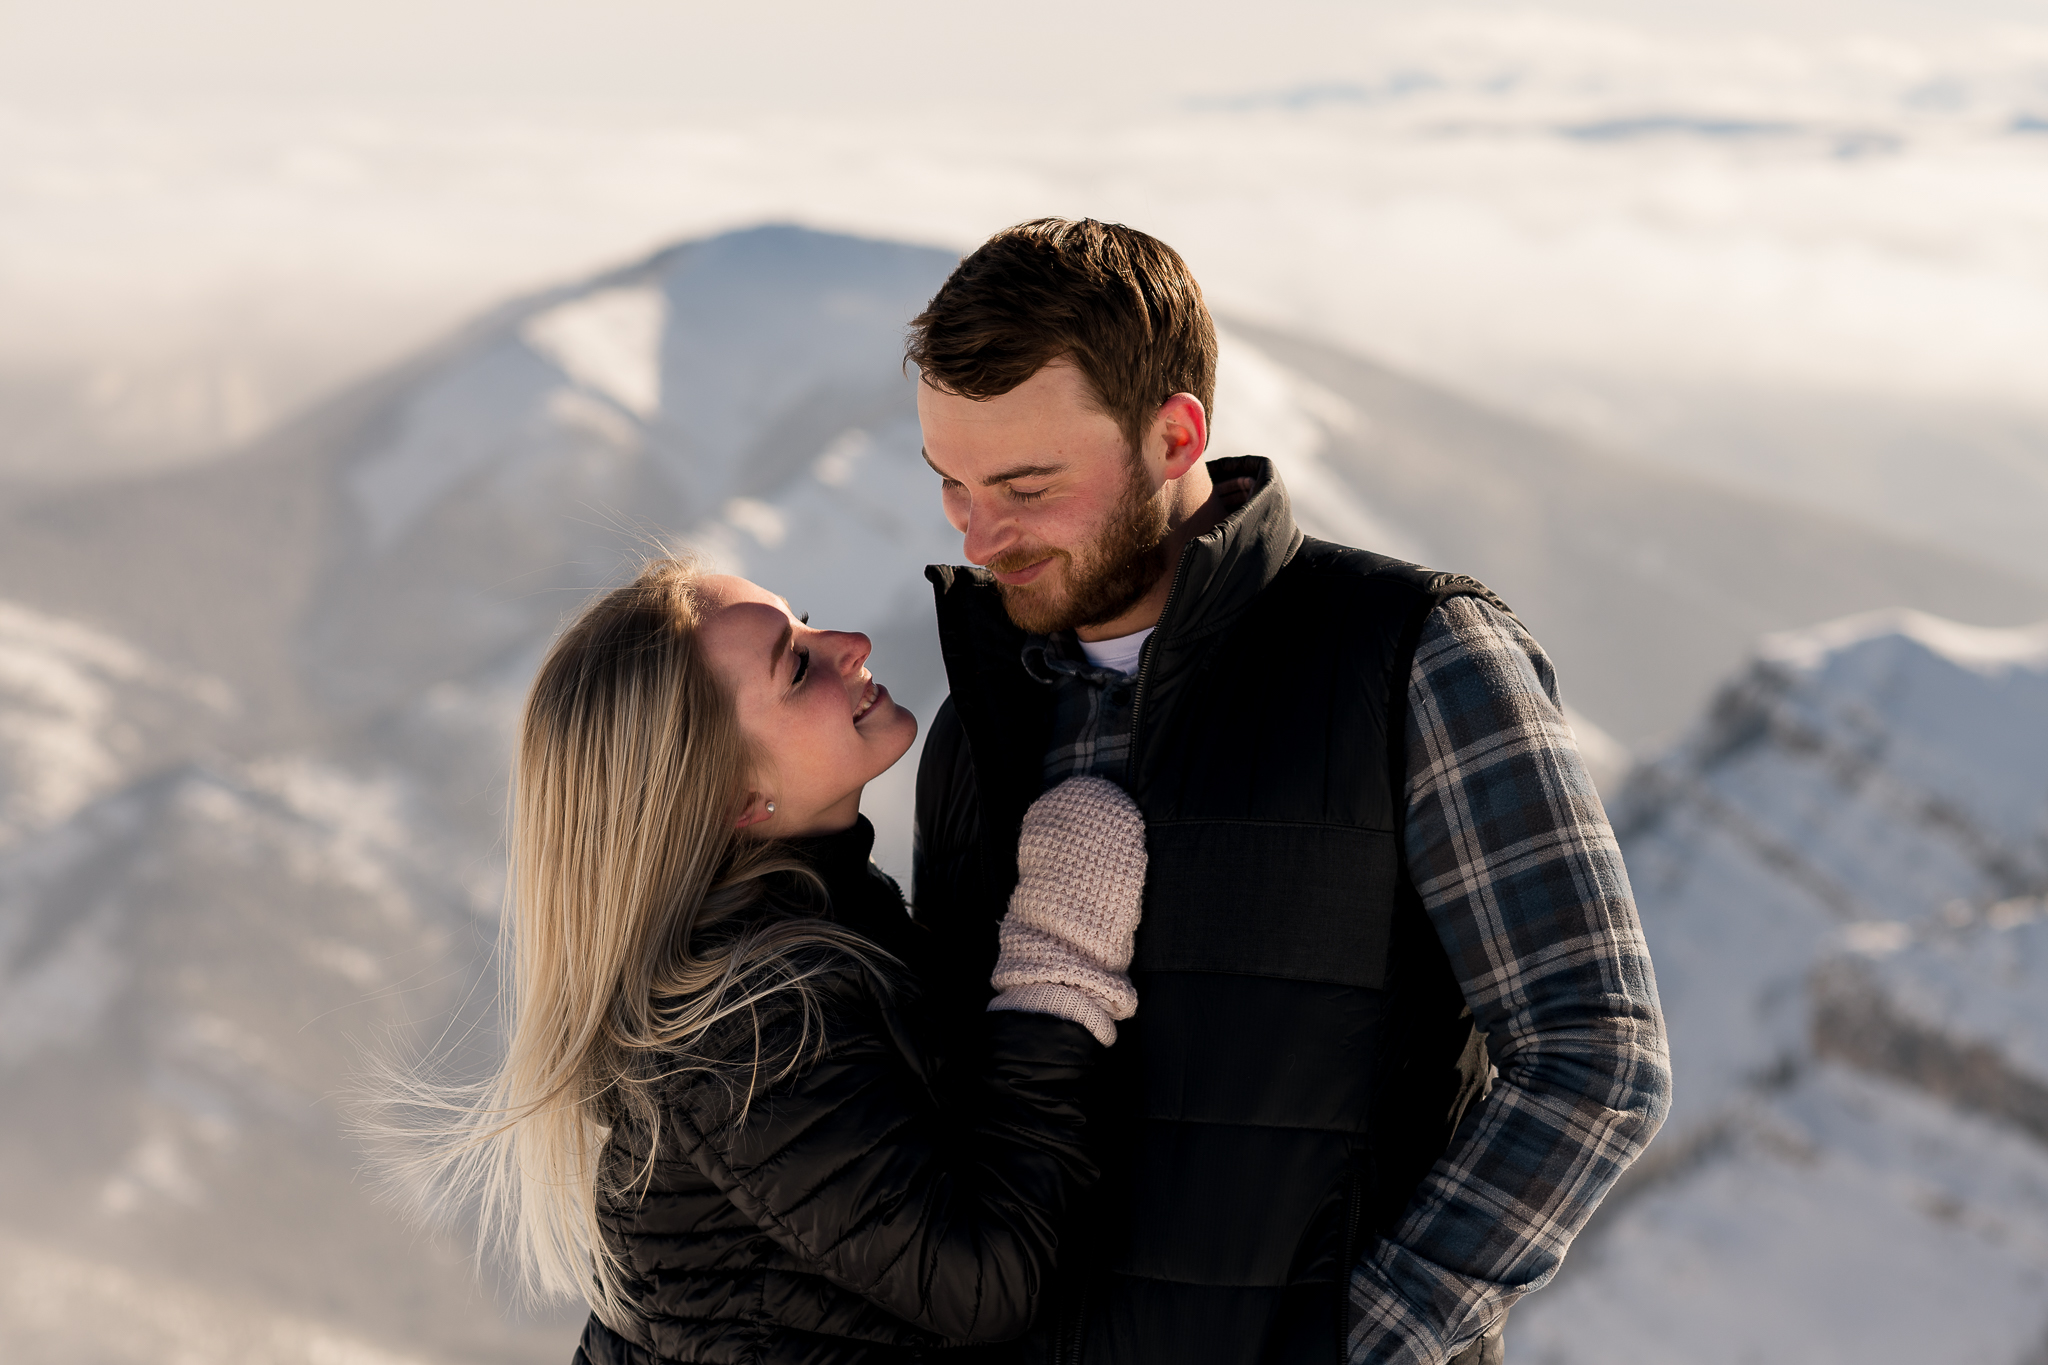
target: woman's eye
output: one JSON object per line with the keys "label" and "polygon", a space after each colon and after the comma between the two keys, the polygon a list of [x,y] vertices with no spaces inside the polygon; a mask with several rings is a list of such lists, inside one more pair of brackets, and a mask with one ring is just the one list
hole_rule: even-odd
{"label": "woman's eye", "polygon": [[795,652],[797,656],[797,663],[794,670],[791,683],[792,688],[799,685],[807,674],[809,657],[809,651],[805,649],[797,649]]}

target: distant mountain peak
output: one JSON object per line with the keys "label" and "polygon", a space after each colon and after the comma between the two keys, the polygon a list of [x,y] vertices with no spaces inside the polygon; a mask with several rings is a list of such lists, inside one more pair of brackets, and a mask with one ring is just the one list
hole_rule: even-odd
{"label": "distant mountain peak", "polygon": [[2029,627],[1987,627],[1964,624],[1909,608],[1889,608],[1857,615],[1805,629],[1773,633],[1764,637],[1758,648],[1759,657],[1805,669],[1820,669],[1831,658],[1862,646],[1893,640],[1916,646],[1957,667],[1988,673],[2002,673],[2013,668],[2048,671],[2048,622]]}

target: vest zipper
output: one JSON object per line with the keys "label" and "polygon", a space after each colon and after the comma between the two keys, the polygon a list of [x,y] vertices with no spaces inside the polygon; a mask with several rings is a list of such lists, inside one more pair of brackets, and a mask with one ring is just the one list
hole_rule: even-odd
{"label": "vest zipper", "polygon": [[1085,1286],[1076,1295],[1056,1334],[1051,1365],[1080,1365],[1082,1354],[1082,1344],[1085,1333],[1087,1293]]}
{"label": "vest zipper", "polygon": [[1126,785],[1135,777],[1138,743],[1146,686],[1151,671],[1156,648],[1163,637],[1169,617],[1184,578],[1189,546],[1184,548],[1179,560],[1154,633],[1145,643],[1138,672],[1133,687],[1130,739],[1126,762]]}
{"label": "vest zipper", "polygon": [[1349,1336],[1353,1325],[1353,1315],[1349,1292],[1349,1283],[1360,1254],[1359,1235],[1363,1212],[1365,1180],[1355,1166],[1346,1184],[1346,1203],[1342,1242],[1342,1257],[1337,1278],[1339,1335],[1337,1343],[1337,1365],[1347,1365]]}

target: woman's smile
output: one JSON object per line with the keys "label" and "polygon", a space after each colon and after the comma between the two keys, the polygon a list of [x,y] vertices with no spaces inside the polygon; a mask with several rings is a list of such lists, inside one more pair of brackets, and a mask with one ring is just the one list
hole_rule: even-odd
{"label": "woman's smile", "polygon": [[854,724],[858,725],[863,718],[871,711],[878,701],[887,696],[886,688],[875,682],[867,671],[863,668],[859,680],[863,685],[863,689],[856,703],[852,718]]}

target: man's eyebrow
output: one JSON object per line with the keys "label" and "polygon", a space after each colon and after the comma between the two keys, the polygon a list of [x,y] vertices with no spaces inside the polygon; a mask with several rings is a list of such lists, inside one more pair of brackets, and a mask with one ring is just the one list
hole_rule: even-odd
{"label": "man's eyebrow", "polygon": [[1018,465],[992,474],[982,480],[983,486],[989,487],[1022,479],[1054,476],[1065,472],[1067,467],[1063,464]]}
{"label": "man's eyebrow", "polygon": [[[1066,472],[1067,466],[1063,464],[1017,465],[984,477],[981,481],[982,486],[989,487],[1021,479],[1055,476]],[[928,466],[943,479],[958,482],[937,467],[931,460],[927,450],[921,447],[920,452]]]}

